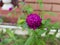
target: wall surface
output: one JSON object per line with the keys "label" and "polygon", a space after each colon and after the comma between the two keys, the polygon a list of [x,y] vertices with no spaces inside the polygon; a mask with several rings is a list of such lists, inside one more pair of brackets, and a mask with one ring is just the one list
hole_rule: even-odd
{"label": "wall surface", "polygon": [[[56,21],[60,22],[60,0],[43,0],[44,8],[45,11],[50,11],[56,13],[56,16],[51,16],[50,14],[50,16],[47,14],[46,13],[45,18],[51,18],[52,22],[56,22]],[[38,13],[38,15],[41,10],[39,7],[39,2],[38,4],[37,0],[25,0],[26,5],[29,5],[30,4],[33,8],[35,10],[34,13]],[[10,12],[8,11],[2,11],[0,8],[0,14],[7,16],[6,15]],[[19,13],[19,9],[17,9],[17,13]],[[21,1],[23,0],[18,0]]]}
{"label": "wall surface", "polygon": [[[56,22],[56,21],[60,22],[60,0],[43,0],[44,6],[44,10],[46,11],[50,11],[55,12],[57,16],[50,16],[47,14],[45,15],[48,15],[44,17],[46,18],[50,17],[52,21],[52,22]],[[24,1],[28,4],[31,4],[32,6],[36,11],[34,12],[38,12],[37,13],[41,11],[38,11],[42,9],[39,9],[39,4],[37,4],[37,0],[26,0]]]}

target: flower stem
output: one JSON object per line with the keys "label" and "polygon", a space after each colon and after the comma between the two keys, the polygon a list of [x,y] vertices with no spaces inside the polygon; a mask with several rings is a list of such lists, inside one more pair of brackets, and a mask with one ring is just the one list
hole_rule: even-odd
{"label": "flower stem", "polygon": [[46,36],[47,35],[48,35],[50,31],[51,30],[47,28]]}
{"label": "flower stem", "polygon": [[58,32],[58,29],[56,29],[56,33],[55,31],[54,36],[56,36]]}

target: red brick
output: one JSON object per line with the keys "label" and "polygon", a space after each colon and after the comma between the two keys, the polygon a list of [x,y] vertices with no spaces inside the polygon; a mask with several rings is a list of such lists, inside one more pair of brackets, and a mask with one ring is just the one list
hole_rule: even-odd
{"label": "red brick", "polygon": [[[54,16],[47,14],[44,15],[44,17],[45,19],[50,18],[52,23],[59,22],[60,22],[60,12],[52,12],[57,14]],[[35,13],[39,14],[41,12],[37,11],[32,12]]]}
{"label": "red brick", "polygon": [[44,10],[51,10],[51,4],[44,4]]}
{"label": "red brick", "polygon": [[[58,14],[56,16],[48,15],[50,14],[45,14],[44,17],[46,19],[50,18],[52,23],[59,22],[60,22],[60,14],[59,16],[60,13],[54,12],[54,13]],[[36,13],[39,14],[41,12],[39,11],[35,11],[32,13]]]}
{"label": "red brick", "polygon": [[53,3],[60,3],[60,0],[52,0]]}
{"label": "red brick", "polygon": [[18,0],[21,1],[23,0]]}
{"label": "red brick", "polygon": [[54,23],[55,22],[60,22],[60,12],[53,12],[56,13],[56,16],[52,16],[48,14],[47,13],[44,17],[46,18],[44,19],[50,18],[52,20],[50,21]]}
{"label": "red brick", "polygon": [[[39,4],[35,3],[35,4],[30,3],[26,3],[26,5],[31,5],[34,10],[41,10]],[[44,4],[44,10],[51,10],[51,4]]]}
{"label": "red brick", "polygon": [[52,23],[56,22],[60,22],[58,20],[58,16],[56,16],[58,15],[54,16],[48,14],[45,14],[44,18],[45,16],[45,19],[50,18]]}
{"label": "red brick", "polygon": [[[0,15],[7,17],[8,17],[8,14],[12,11],[1,10],[1,7],[0,9]],[[11,14],[13,15],[9,17],[17,17],[22,14],[22,13],[18,7],[15,11],[16,11],[17,15]]]}
{"label": "red brick", "polygon": [[[50,3],[60,3],[60,0],[43,0],[43,2]],[[37,0],[24,0],[27,2],[37,2]]]}
{"label": "red brick", "polygon": [[37,2],[37,0],[25,0],[25,2]]}
{"label": "red brick", "polygon": [[53,5],[53,9],[51,10],[56,11],[60,11],[60,5]]}
{"label": "red brick", "polygon": [[[50,18],[52,23],[59,22],[60,22],[60,12],[52,12],[57,14],[55,16],[47,14],[44,15],[45,19]],[[35,11],[32,13],[36,13],[39,14],[41,12],[39,11]]]}
{"label": "red brick", "polygon": [[40,11],[33,11],[35,12],[31,12],[34,13],[39,14]]}
{"label": "red brick", "polygon": [[50,3],[52,3],[52,0],[43,0],[43,2]]}
{"label": "red brick", "polygon": [[[38,2],[38,0],[25,0],[25,2]],[[41,1],[51,3],[53,1],[51,0],[43,0]]]}
{"label": "red brick", "polygon": [[[41,0],[44,2],[49,3],[53,3],[60,2],[60,0]],[[25,2],[37,2],[37,0],[25,0]]]}
{"label": "red brick", "polygon": [[39,4],[34,3],[36,4],[28,3],[24,4],[27,5],[31,5],[31,7],[35,10],[40,10]]}
{"label": "red brick", "polygon": [[43,0],[43,2],[50,3],[60,3],[60,0]]}

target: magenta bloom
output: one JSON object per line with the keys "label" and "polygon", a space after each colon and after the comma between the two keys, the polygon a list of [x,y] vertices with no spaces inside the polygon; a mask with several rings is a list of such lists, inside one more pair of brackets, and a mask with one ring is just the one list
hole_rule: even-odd
{"label": "magenta bloom", "polygon": [[31,14],[27,16],[26,21],[27,25],[31,28],[35,30],[37,28],[41,25],[41,22],[42,20],[38,14]]}
{"label": "magenta bloom", "polygon": [[10,11],[14,8],[9,8],[9,12]]}

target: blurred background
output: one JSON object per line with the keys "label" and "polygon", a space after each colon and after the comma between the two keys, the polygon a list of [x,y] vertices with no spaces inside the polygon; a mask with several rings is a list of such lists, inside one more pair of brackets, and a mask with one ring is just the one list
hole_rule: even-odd
{"label": "blurred background", "polygon": [[[47,18],[51,18],[51,21],[54,22],[60,22],[60,0],[43,0],[44,7],[44,11],[50,12],[49,11],[56,13],[56,16],[48,15],[50,14],[45,14],[45,20]],[[18,3],[18,7],[19,6],[16,10],[16,12],[19,14],[14,16],[13,15],[11,16],[6,15],[10,12],[12,11],[1,10],[1,8],[3,4],[0,0],[0,16],[3,16],[7,17],[3,19],[10,20],[6,22],[14,22],[15,23],[17,19],[18,16],[21,15],[22,11],[21,13],[20,9],[21,8],[23,7]],[[42,11],[39,6],[39,2],[38,4],[37,0],[24,0],[26,6],[27,5],[31,5],[34,10],[33,14],[34,13],[37,13],[38,14]],[[21,2],[23,0],[18,0],[16,1]],[[15,5],[16,5],[16,4],[15,3]],[[20,7],[20,8],[19,8],[19,7]]]}

